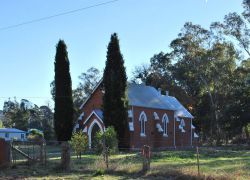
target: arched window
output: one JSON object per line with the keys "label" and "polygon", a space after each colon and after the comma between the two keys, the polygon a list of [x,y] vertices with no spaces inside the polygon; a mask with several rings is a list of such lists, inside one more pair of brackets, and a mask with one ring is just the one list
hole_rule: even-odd
{"label": "arched window", "polygon": [[163,126],[163,136],[168,136],[167,128],[169,121],[167,114],[165,113],[163,116],[162,120]]}
{"label": "arched window", "polygon": [[146,126],[145,125],[146,120],[147,122],[147,117],[144,111],[142,112],[141,113],[139,118],[140,124],[140,135],[142,136],[146,136],[145,131]]}

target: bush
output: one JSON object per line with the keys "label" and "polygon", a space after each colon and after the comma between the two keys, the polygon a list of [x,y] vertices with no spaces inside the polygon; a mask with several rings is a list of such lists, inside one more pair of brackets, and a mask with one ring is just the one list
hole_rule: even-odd
{"label": "bush", "polygon": [[44,139],[44,135],[43,132],[37,129],[30,129],[29,131],[28,129],[27,138],[28,140],[35,141],[39,141]]}
{"label": "bush", "polygon": [[117,134],[114,128],[112,126],[107,128],[103,134],[100,130],[96,135],[96,149],[97,153],[102,153],[104,149],[104,147],[106,147],[107,153],[110,154],[116,153],[118,150],[118,145]]}
{"label": "bush", "polygon": [[103,176],[105,174],[105,170],[103,169],[97,169],[94,174],[93,176]]}
{"label": "bush", "polygon": [[80,156],[81,159],[81,154],[85,152],[87,150],[88,146],[88,137],[80,131],[78,132],[73,133],[70,143],[77,156]]}

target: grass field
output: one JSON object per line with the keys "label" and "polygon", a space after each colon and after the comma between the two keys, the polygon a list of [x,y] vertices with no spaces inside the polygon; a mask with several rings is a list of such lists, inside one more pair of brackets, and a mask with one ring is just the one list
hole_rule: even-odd
{"label": "grass field", "polygon": [[206,148],[200,150],[200,168],[201,176],[197,177],[197,163],[195,151],[172,151],[154,152],[151,161],[151,170],[146,173],[141,173],[142,163],[142,159],[139,153],[126,153],[110,156],[110,166],[108,170],[106,170],[105,165],[102,160],[102,157],[94,154],[84,155],[81,161],[74,156],[72,156],[72,170],[66,174],[59,169],[60,158],[60,154],[54,151],[50,151],[54,155],[50,157],[45,166],[37,164],[28,166],[25,162],[21,161],[14,167],[0,171],[0,177],[4,179],[16,179],[20,178],[39,179],[62,179],[121,179],[165,179],[169,178],[176,179],[203,179],[207,178],[216,179],[250,179],[250,152],[246,150],[239,150],[235,151],[231,150],[215,150]]}

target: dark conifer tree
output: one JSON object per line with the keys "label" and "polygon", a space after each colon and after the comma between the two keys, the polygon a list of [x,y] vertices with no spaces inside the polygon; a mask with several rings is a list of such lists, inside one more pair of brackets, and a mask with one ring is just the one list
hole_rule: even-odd
{"label": "dark conifer tree", "polygon": [[120,51],[119,42],[118,38],[116,33],[111,35],[111,40],[108,46],[106,61],[106,66],[104,71],[103,80],[105,92],[103,99],[103,103],[104,121],[106,127],[110,126],[114,127],[118,135],[118,139],[119,147],[127,147],[126,140],[129,136],[128,127],[128,117],[127,110],[128,102],[126,94],[127,85],[127,81],[126,70],[124,66],[124,62],[123,57]]}
{"label": "dark conifer tree", "polygon": [[70,158],[69,146],[68,142],[71,138],[73,127],[73,109],[72,90],[72,86],[70,72],[68,54],[66,45],[63,40],[59,40],[56,48],[55,65],[55,99],[54,126],[56,135],[58,141],[67,141],[62,144],[62,150],[61,163],[63,170],[69,170]]}

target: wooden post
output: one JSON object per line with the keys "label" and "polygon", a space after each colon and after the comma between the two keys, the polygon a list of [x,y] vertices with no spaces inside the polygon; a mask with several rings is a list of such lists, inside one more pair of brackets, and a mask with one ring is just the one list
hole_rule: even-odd
{"label": "wooden post", "polygon": [[108,156],[108,152],[109,154],[108,149],[108,147],[106,145],[106,140],[104,135],[103,140],[103,153],[104,161],[106,165],[107,170],[109,168],[109,164],[107,163],[109,163]]}
{"label": "wooden post", "polygon": [[106,159],[105,157],[106,161],[106,167],[108,170],[109,166],[109,162],[108,151],[108,147],[105,147],[105,153]]}
{"label": "wooden post", "polygon": [[32,142],[32,156],[34,158],[32,158],[34,162],[35,156],[35,151],[34,146],[34,142]]}
{"label": "wooden post", "polygon": [[147,171],[150,170],[150,158],[151,154],[150,150],[150,146],[144,145],[142,149],[143,163],[143,171]]}
{"label": "wooden post", "polygon": [[44,150],[44,157],[45,155],[44,160],[45,160],[44,163],[45,167],[47,164],[47,150],[46,145],[45,143]]}
{"label": "wooden post", "polygon": [[45,163],[45,140],[43,140],[39,142],[40,150],[40,163],[43,164]]}
{"label": "wooden post", "polygon": [[200,176],[200,172],[199,163],[199,149],[197,145],[196,149],[197,159],[197,164],[198,172],[198,176]]}

